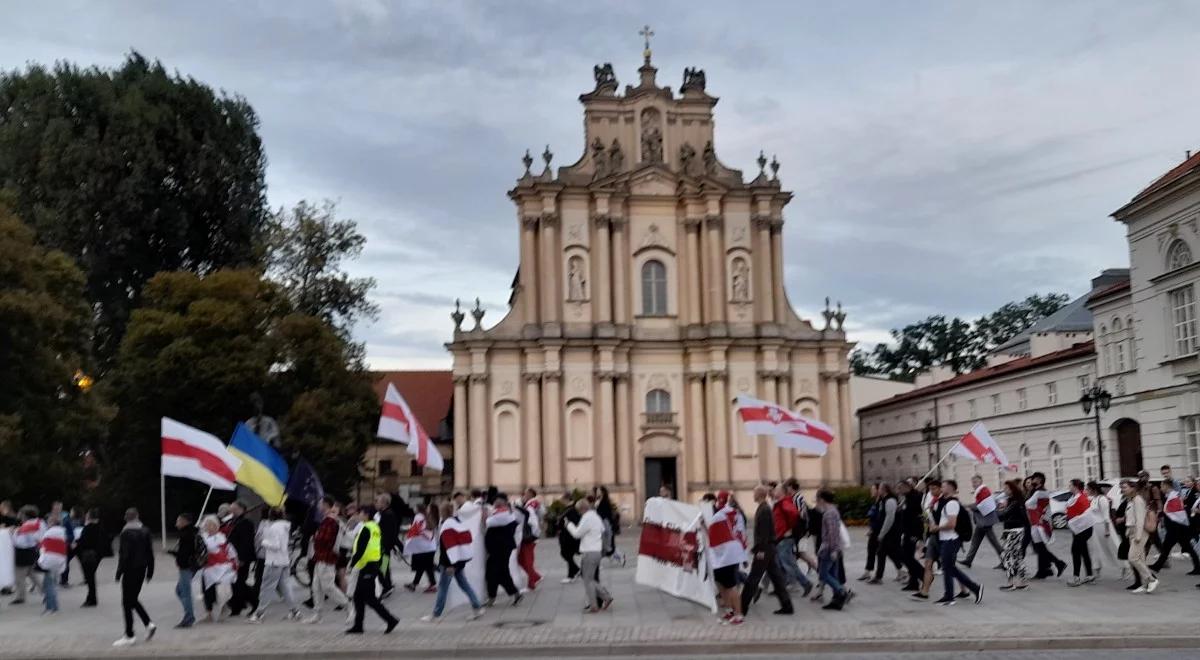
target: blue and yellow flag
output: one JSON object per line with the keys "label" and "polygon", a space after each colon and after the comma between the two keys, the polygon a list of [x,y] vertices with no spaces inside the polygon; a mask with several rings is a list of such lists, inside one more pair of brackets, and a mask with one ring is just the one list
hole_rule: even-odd
{"label": "blue and yellow flag", "polygon": [[257,494],[270,506],[281,506],[284,499],[285,487],[288,481],[288,467],[283,458],[272,448],[243,424],[239,422],[228,447],[229,451],[243,461],[236,474],[237,482],[247,487]]}

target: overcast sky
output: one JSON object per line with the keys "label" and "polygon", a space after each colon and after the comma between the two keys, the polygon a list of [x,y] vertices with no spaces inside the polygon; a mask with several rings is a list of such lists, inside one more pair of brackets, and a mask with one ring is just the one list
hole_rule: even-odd
{"label": "overcast sky", "polygon": [[520,155],[550,145],[557,165],[574,162],[584,148],[578,95],[593,88],[592,65],[611,60],[621,85],[635,80],[641,52],[640,25],[651,23],[660,83],[678,87],[684,66],[705,68],[709,93],[716,95],[716,148],[723,163],[753,173],[759,148],[779,156],[783,186],[796,194],[785,215],[785,266],[790,298],[804,317],[817,317],[826,294],[845,302],[851,338],[869,344],[885,338],[888,329],[934,312],[974,317],[1035,291],[1081,294],[1099,269],[1128,264],[1123,229],[1107,215],[1200,144],[1196,55],[1200,4],[1185,2],[714,3],[490,2],[47,2],[10,5],[0,26],[0,69],[61,59],[112,67],[132,48],[213,86],[246,97],[258,113],[269,159],[267,177],[273,206],[332,197],[368,238],[367,250],[351,271],[377,278],[381,318],[357,329],[374,368],[447,367],[453,298],[483,298],[491,324],[502,316],[517,263],[518,218],[505,194],[521,173]]}

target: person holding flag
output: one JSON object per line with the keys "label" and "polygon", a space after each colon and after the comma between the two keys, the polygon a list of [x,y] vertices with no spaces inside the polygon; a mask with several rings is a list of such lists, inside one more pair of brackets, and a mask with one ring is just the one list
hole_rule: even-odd
{"label": "person holding flag", "polygon": [[440,551],[439,564],[441,572],[438,577],[438,589],[433,612],[420,618],[424,622],[434,622],[443,614],[451,581],[457,583],[472,606],[474,612],[468,617],[471,621],[484,615],[485,609],[479,601],[464,572],[466,566],[473,558],[473,531],[455,511],[452,502],[442,502],[439,512],[442,520],[438,533],[438,546]]}
{"label": "person holding flag", "polygon": [[[1088,542],[1092,535],[1092,528],[1097,522],[1091,510],[1091,503],[1084,489],[1084,483],[1078,479],[1071,479],[1070,484],[1071,496],[1067,503],[1066,512],[1068,526],[1073,535],[1071,550],[1073,565],[1073,577],[1068,584],[1073,587],[1095,581]],[[1080,576],[1081,562],[1086,571],[1086,578],[1081,581]]]}
{"label": "person holding flag", "polygon": [[1165,535],[1158,560],[1149,568],[1156,573],[1162,570],[1174,546],[1179,545],[1192,561],[1192,569],[1187,575],[1200,575],[1200,557],[1193,546],[1188,514],[1175,482],[1169,478],[1170,473],[1169,466],[1164,466],[1166,478],[1163,479],[1161,487],[1164,499],[1163,506]]}
{"label": "person holding flag", "polygon": [[1033,579],[1044,579],[1053,575],[1053,571],[1057,570],[1057,575],[1061,576],[1067,564],[1055,556],[1048,548],[1053,530],[1049,513],[1050,496],[1045,487],[1045,475],[1039,471],[1030,476],[1030,494],[1025,504],[1031,530],[1031,539],[1037,558],[1038,569]]}
{"label": "person holding flag", "polygon": [[487,557],[485,567],[485,574],[487,589],[487,599],[483,605],[492,607],[499,588],[503,587],[506,593],[513,598],[512,605],[517,606],[522,599],[522,595],[515,586],[510,568],[510,560],[517,547],[516,540],[519,521],[509,506],[506,493],[498,493],[494,500],[491,512],[486,518],[484,538]]}
{"label": "person holding flag", "polygon": [[413,582],[404,585],[408,591],[415,592],[423,575],[427,575],[429,584],[424,593],[432,593],[436,591],[435,558],[437,548],[435,535],[439,520],[437,507],[431,504],[422,511],[417,513],[406,534],[403,550],[405,555],[409,556],[414,573]]}
{"label": "person holding flag", "polygon": [[[967,568],[971,568],[974,558],[984,539],[987,539],[996,552],[998,558],[1002,556],[1003,550],[1001,545],[995,534],[994,528],[999,522],[995,498],[989,488],[984,484],[981,475],[972,475],[971,480],[973,491],[973,503],[966,506],[971,510],[974,520],[974,526],[970,548],[966,557],[960,563]],[[1002,564],[996,568],[1003,568]]]}
{"label": "person holding flag", "polygon": [[722,624],[737,625],[744,623],[740,591],[738,587],[738,569],[746,559],[746,549],[735,534],[735,522],[738,518],[738,513],[729,505],[730,495],[729,491],[719,491],[713,510],[706,514],[706,524],[708,539],[708,548],[706,553],[718,590],[718,603],[727,609],[722,618]]}

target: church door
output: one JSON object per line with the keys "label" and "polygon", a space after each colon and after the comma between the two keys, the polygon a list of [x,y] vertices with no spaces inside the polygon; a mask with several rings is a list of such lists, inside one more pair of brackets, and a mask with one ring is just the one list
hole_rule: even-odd
{"label": "church door", "polygon": [[677,493],[676,484],[676,459],[672,457],[646,457],[645,462],[645,498],[658,496],[662,487],[666,487],[672,499],[676,498]]}
{"label": "church door", "polygon": [[1118,477],[1135,477],[1138,471],[1143,469],[1142,447],[1141,443],[1140,424],[1133,420],[1127,418],[1118,421],[1114,426],[1117,438],[1120,470]]}

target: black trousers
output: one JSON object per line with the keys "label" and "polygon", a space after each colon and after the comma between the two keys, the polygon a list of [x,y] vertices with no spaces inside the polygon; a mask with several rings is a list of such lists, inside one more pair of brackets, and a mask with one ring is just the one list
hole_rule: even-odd
{"label": "black trousers", "polygon": [[793,606],[787,590],[787,582],[776,560],[776,552],[774,546],[768,544],[762,552],[763,557],[759,559],[756,552],[752,562],[749,576],[742,592],[742,609],[743,613],[747,612],[765,573],[771,582],[782,610],[789,612],[793,611]]}
{"label": "black trousers", "polygon": [[362,631],[366,607],[370,607],[381,619],[390,624],[397,620],[382,603],[376,594],[376,581],[378,574],[378,568],[364,567],[359,574],[355,589],[354,598],[355,616],[352,630]]}
{"label": "black trousers", "polygon": [[148,626],[152,621],[139,600],[141,590],[146,578],[146,571],[142,570],[128,571],[122,577],[121,582],[123,618],[124,616],[125,637],[133,637],[133,615],[135,611],[144,625]]}
{"label": "black trousers", "polygon": [[381,559],[379,576],[380,582],[385,592],[393,590],[393,585],[391,575],[391,559],[393,555],[393,548],[382,548],[383,561]]}
{"label": "black trousers", "polygon": [[499,588],[503,587],[508,596],[516,596],[518,591],[513,582],[509,566],[511,551],[507,553],[488,553],[485,568],[485,575],[488,599],[492,599],[496,597]]}
{"label": "black trousers", "polygon": [[866,560],[865,571],[869,573],[875,571],[875,565],[876,561],[879,556],[879,552],[880,544],[877,532],[873,530],[869,533],[867,547],[867,556]]}
{"label": "black trousers", "polygon": [[1192,534],[1190,528],[1167,520],[1165,524],[1165,538],[1161,544],[1159,557],[1154,564],[1150,566],[1151,570],[1156,572],[1162,569],[1175,545],[1179,545],[1184,552],[1192,559],[1193,571],[1200,572],[1200,559],[1191,543]]}
{"label": "black trousers", "polygon": [[422,576],[427,574],[429,582],[431,586],[436,585],[435,552],[422,553],[414,554],[411,559],[414,575],[411,585],[415,588],[420,582]]}
{"label": "black trousers", "polygon": [[93,605],[97,603],[96,592],[96,574],[100,560],[95,551],[87,550],[79,555],[79,559],[87,589],[87,595],[84,603]]}
{"label": "black trousers", "polygon": [[564,546],[560,545],[560,554],[567,564],[567,577],[571,579],[575,578],[580,572],[580,568],[574,558],[578,548],[570,546]]}
{"label": "black trousers", "polygon": [[[241,564],[238,568],[235,580],[231,589],[232,593],[228,605],[232,614],[236,616],[247,607],[252,611],[256,610],[258,606],[257,587],[251,587],[248,583],[252,564]],[[258,565],[263,562],[254,562]]]}
{"label": "black trousers", "polygon": [[1088,528],[1082,532],[1074,534],[1072,541],[1071,548],[1073,567],[1073,573],[1076,578],[1080,575],[1081,564],[1085,568],[1087,576],[1092,576],[1093,572],[1092,563],[1088,546],[1088,541],[1092,535],[1092,529]]}
{"label": "black trousers", "polygon": [[1057,558],[1048,548],[1046,544],[1034,541],[1032,544],[1037,556],[1037,562],[1038,570],[1034,577],[1041,578],[1052,576],[1056,567],[1065,567],[1065,562]]}
{"label": "black trousers", "polygon": [[877,551],[877,564],[874,576],[875,580],[881,580],[883,576],[886,564],[888,560],[892,561],[898,572],[904,563],[900,551],[900,547],[899,534],[889,530],[888,534],[880,539]]}
{"label": "black trousers", "polygon": [[915,554],[919,538],[915,536],[906,536],[902,540],[900,551],[900,555],[902,560],[908,571],[908,580],[905,589],[919,589],[921,584],[924,573],[924,569],[921,561],[917,559]]}

